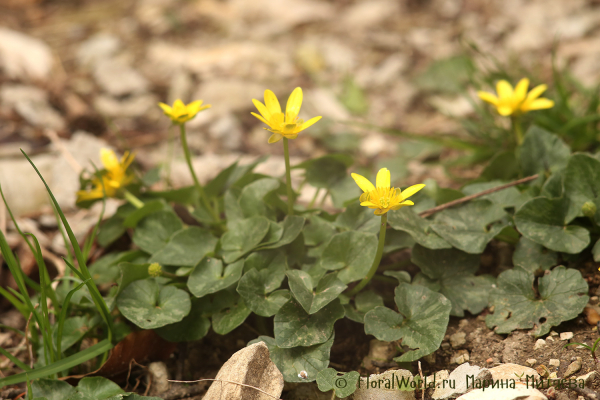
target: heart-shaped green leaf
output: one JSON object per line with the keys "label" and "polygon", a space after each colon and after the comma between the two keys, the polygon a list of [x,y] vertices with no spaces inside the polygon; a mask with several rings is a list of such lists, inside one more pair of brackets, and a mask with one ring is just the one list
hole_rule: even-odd
{"label": "heart-shaped green leaf", "polygon": [[369,233],[354,231],[350,231],[337,234],[333,236],[325,248],[319,265],[326,270],[334,270],[338,271],[338,279],[345,284],[364,278],[369,270],[373,262],[377,248],[378,238],[374,235]]}
{"label": "heart-shaped green leaf", "polygon": [[250,218],[228,221],[228,231],[222,236],[221,241],[223,252],[223,258],[225,262],[230,263],[238,259],[257,247],[267,234],[270,228],[270,224],[268,219],[262,216],[258,216]]}
{"label": "heart-shaped green leaf", "polygon": [[557,264],[558,256],[555,252],[546,249],[541,245],[530,240],[524,236],[522,236],[516,246],[513,255],[513,265],[521,267],[534,273],[538,269],[547,270]]}
{"label": "heart-shaped green leaf", "polygon": [[331,390],[335,390],[335,396],[339,398],[344,398],[349,396],[356,391],[358,381],[360,377],[359,372],[353,371],[341,375],[334,368],[328,368],[319,372],[317,379],[318,388],[323,392],[327,392]]}
{"label": "heart-shaped green leaf", "polygon": [[595,221],[600,221],[600,161],[592,156],[585,154],[575,154],[569,160],[566,168],[564,172],[564,182],[565,192],[570,201],[569,208],[565,221],[569,222],[577,216],[583,216],[582,209],[583,204],[589,201],[595,204],[597,209],[595,216]]}
{"label": "heart-shaped green leaf", "polygon": [[363,323],[364,325],[364,317],[366,313],[375,308],[380,306],[384,306],[383,299],[378,295],[371,291],[363,291],[356,295],[354,302],[354,307],[350,304],[344,304],[345,314],[348,318],[356,322]]}
{"label": "heart-shaped green leaf", "polygon": [[155,279],[146,279],[133,282],[125,288],[117,298],[117,305],[121,313],[132,322],[143,329],[154,329],[180,321],[190,312],[191,306],[189,295],[184,291],[173,286],[166,286],[160,287]]}
{"label": "heart-shaped green leaf", "polygon": [[140,248],[150,254],[153,254],[166,245],[170,237],[176,232],[183,229],[183,224],[176,214],[171,211],[160,211],[149,215],[142,220],[137,226],[134,232],[132,240]]}
{"label": "heart-shaped green leaf", "polygon": [[508,220],[504,218],[506,214],[502,207],[487,200],[469,202],[459,207],[447,209],[436,214],[434,223],[430,226],[436,233],[453,246],[468,253],[479,254],[483,252],[486,246],[504,227],[508,226]]}
{"label": "heart-shaped green leaf", "polygon": [[217,292],[235,284],[240,279],[244,265],[244,260],[238,260],[237,262],[227,265],[224,270],[222,260],[214,258],[204,258],[194,269],[189,277],[187,285],[191,293],[198,298],[208,294]]}
{"label": "heart-shaped green leaf", "polygon": [[[517,188],[513,186],[479,197],[482,200],[488,200],[503,207],[503,208],[512,207],[518,208],[525,200],[521,193]],[[483,182],[471,184],[464,187],[460,190],[466,195],[471,195],[503,185],[507,182],[499,181],[492,181],[490,182]]]}
{"label": "heart-shaped green leaf", "polygon": [[[268,346],[271,359],[283,375],[285,382],[307,382],[314,381],[320,371],[326,368],[329,364],[330,351],[334,340],[334,333],[324,343],[306,347],[282,348],[277,345],[275,339],[267,336],[262,336],[250,342],[249,345],[262,341]],[[305,373],[306,377],[300,375],[301,371]]]}
{"label": "heart-shaped green leaf", "polygon": [[565,167],[570,154],[570,149],[558,136],[547,131],[537,126],[533,125],[528,130],[519,149],[519,161],[525,176],[533,175],[537,173],[549,171],[553,172]]}
{"label": "heart-shaped green leaf", "polygon": [[566,216],[569,206],[569,201],[565,198],[550,199],[542,197],[537,197],[527,202],[519,209],[515,215],[515,224],[517,228],[524,236],[533,241],[542,245],[551,250],[574,254],[578,253],[587,247],[590,242],[590,235],[588,230],[581,226],[567,225]]}
{"label": "heart-shaped green leaf", "polygon": [[342,229],[352,231],[361,231],[371,233],[377,233],[379,230],[379,226],[381,221],[380,217],[375,216],[372,209],[361,206],[358,202],[350,205],[346,208],[346,210],[338,215],[335,221],[335,225]]}
{"label": "heart-shaped green leaf", "polygon": [[242,298],[239,298],[237,304],[224,311],[221,311],[213,315],[213,330],[220,335],[224,335],[230,332],[242,324],[250,314],[251,310],[247,308]]}
{"label": "heart-shaped green leaf", "polygon": [[316,246],[322,244],[328,240],[336,233],[336,229],[334,224],[324,218],[314,215],[308,216],[308,221],[307,225],[303,228],[303,233],[306,245],[311,246]]}
{"label": "heart-shaped green leaf", "polygon": [[419,244],[425,247],[433,249],[451,248],[452,246],[431,229],[431,221],[420,217],[407,207],[404,207],[399,210],[388,213],[388,222],[394,229],[406,232]]}
{"label": "heart-shaped green leaf", "polygon": [[145,203],[141,208],[137,209],[131,213],[125,218],[123,222],[123,226],[127,228],[135,228],[138,223],[145,217],[169,207],[163,200],[152,200]]}
{"label": "heart-shaped green leaf", "polygon": [[479,314],[488,304],[488,295],[495,281],[490,275],[473,276],[479,267],[480,259],[479,255],[468,254],[456,249],[447,249],[433,250],[417,245],[413,249],[411,259],[431,281],[422,281],[418,275],[413,283],[426,286],[432,290],[441,292],[452,304],[451,315],[463,317],[465,309],[474,314]]}
{"label": "heart-shaped green leaf", "polygon": [[289,287],[295,298],[302,306],[308,314],[314,314],[338,297],[347,287],[347,286],[337,278],[336,274],[330,274],[326,275],[318,281],[316,288],[311,277],[307,272],[299,270],[287,271]]}
{"label": "heart-shaped green leaf", "polygon": [[257,216],[265,216],[274,220],[275,212],[264,200],[265,196],[271,192],[279,188],[281,182],[272,178],[265,178],[254,181],[243,188],[239,198],[239,204],[245,218]]}
{"label": "heart-shaped green leaf", "polygon": [[352,157],[342,154],[331,154],[319,158],[308,160],[294,167],[295,168],[301,168],[305,169],[305,176],[308,183],[315,187],[328,189],[332,186],[341,181],[347,177],[347,169],[352,163]]}
{"label": "heart-shaped green leaf", "polygon": [[547,334],[553,326],[557,326],[562,322],[575,318],[583,309],[588,301],[588,286],[578,270],[558,266],[549,273],[538,279],[538,294],[534,289],[534,277],[533,273],[519,267],[501,273],[497,280],[497,287],[490,293],[490,304],[495,307],[494,313],[486,316],[486,325],[491,328],[497,326],[496,333],[505,334],[517,329],[528,329],[533,328],[534,335],[539,336]]}
{"label": "heart-shaped green leaf", "polygon": [[171,342],[183,342],[199,340],[207,334],[211,326],[210,321],[205,315],[207,308],[207,304],[208,300],[205,298],[200,299],[191,299],[191,312],[179,322],[164,326],[155,330],[156,333],[163,338]]}
{"label": "heart-shaped green leaf", "polygon": [[413,349],[394,359],[398,362],[408,362],[416,360],[435,351],[440,345],[444,337],[449,319],[449,314],[452,306],[450,301],[440,294],[434,292],[423,286],[401,283],[395,290],[395,300],[399,313],[385,307],[377,307],[365,314],[365,333],[374,335],[378,340],[391,341],[402,339],[402,344]]}
{"label": "heart-shaped green leaf", "polygon": [[218,241],[209,231],[196,227],[191,227],[178,231],[171,236],[168,243],[158,251],[154,253],[150,260],[151,263],[156,262],[162,265],[182,266],[193,267],[206,255],[213,252]]}
{"label": "heart-shaped green leaf", "polygon": [[333,332],[333,328],[335,321],[344,317],[344,309],[337,298],[315,314],[308,314],[298,302],[292,298],[291,300],[282,307],[274,317],[274,330],[275,338],[279,347],[286,348],[301,346],[305,347],[326,342]]}
{"label": "heart-shaped green leaf", "polygon": [[260,249],[273,249],[281,247],[290,243],[297,238],[300,233],[301,232],[305,222],[305,218],[299,216],[295,216],[288,216],[280,223],[276,224],[282,232],[278,239],[271,243],[266,243],[259,246]]}

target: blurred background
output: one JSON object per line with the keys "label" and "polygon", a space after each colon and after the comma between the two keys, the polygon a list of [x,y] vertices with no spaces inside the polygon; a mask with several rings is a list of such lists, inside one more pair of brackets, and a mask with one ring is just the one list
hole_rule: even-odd
{"label": "blurred background", "polygon": [[[431,177],[441,186],[457,187],[463,181],[480,175],[482,163],[461,162],[461,149],[445,147],[439,139],[479,140],[461,121],[483,105],[475,96],[476,89],[493,91],[493,77],[507,77],[514,84],[525,75],[535,84],[548,83],[552,91],[553,62],[583,87],[594,88],[600,71],[600,1],[588,0],[141,0],[0,0],[0,181],[15,214],[27,217],[49,214],[35,223],[51,228],[54,219],[43,187],[18,149],[25,150],[38,166],[64,208],[73,209],[81,168],[91,169],[90,160],[99,166],[99,147],[134,151],[141,171],[162,165],[167,161],[169,135],[178,135],[156,103],[201,99],[212,106],[186,125],[199,179],[204,182],[237,159],[248,162],[262,155],[272,155],[256,171],[279,176],[284,172],[281,144],[268,145],[269,132],[249,113],[255,110],[251,99],[263,99],[264,89],[274,90],[283,105],[291,91],[299,85],[305,91],[301,117],[324,116],[322,121],[302,133],[291,145],[292,163],[334,152],[355,155],[355,167],[368,171],[386,165],[401,188]],[[176,187],[192,183],[177,144],[169,181]],[[96,220],[87,211],[73,214],[73,225],[82,224],[78,232],[83,235]],[[307,187],[302,193],[303,202],[311,200],[315,189]],[[7,226],[5,211],[0,212],[0,229]]]}

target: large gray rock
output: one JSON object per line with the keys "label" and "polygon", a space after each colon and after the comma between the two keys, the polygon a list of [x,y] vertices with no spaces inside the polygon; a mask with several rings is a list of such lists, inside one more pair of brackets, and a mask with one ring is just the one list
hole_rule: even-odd
{"label": "large gray rock", "polygon": [[44,80],[48,78],[53,64],[52,55],[49,47],[42,41],[19,32],[0,27],[0,66],[8,77],[14,79],[27,79]]}
{"label": "large gray rock", "polygon": [[[258,342],[235,353],[222,367],[216,377],[217,381],[213,382],[203,400],[219,400],[223,399],[234,400],[273,400],[273,396],[279,399],[282,392],[284,383],[283,376],[270,358],[268,348],[264,342]],[[225,382],[225,381],[241,383],[250,387]],[[267,395],[253,388],[258,388],[272,396]]]}

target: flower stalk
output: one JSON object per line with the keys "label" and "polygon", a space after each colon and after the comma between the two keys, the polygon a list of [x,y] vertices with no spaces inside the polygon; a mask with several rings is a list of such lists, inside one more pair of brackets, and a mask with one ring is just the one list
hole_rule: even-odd
{"label": "flower stalk", "polygon": [[284,137],[283,140],[284,153],[286,172],[287,199],[288,205],[288,215],[293,215],[294,211],[293,207],[294,203],[293,189],[291,183],[291,176],[289,156],[288,139]]}
{"label": "flower stalk", "polygon": [[521,124],[520,117],[516,115],[512,115],[514,116],[511,116],[511,121],[512,129],[515,135],[515,138],[517,146],[521,145],[523,141],[523,133]]}
{"label": "flower stalk", "polygon": [[144,204],[141,200],[134,195],[132,193],[125,189],[123,193],[125,198],[127,201],[138,209],[143,208]]}
{"label": "flower stalk", "polygon": [[348,293],[349,296],[353,296],[362,290],[371,280],[375,274],[378,268],[382,258],[385,240],[387,223],[387,213],[381,214],[381,222],[379,236],[379,240],[376,254],[372,265],[366,276],[364,277],[362,281],[349,292]]}

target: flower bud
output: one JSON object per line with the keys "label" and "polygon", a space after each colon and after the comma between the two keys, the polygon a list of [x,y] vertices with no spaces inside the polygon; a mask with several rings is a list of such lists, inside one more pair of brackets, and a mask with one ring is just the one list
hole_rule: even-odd
{"label": "flower bud", "polygon": [[162,272],[162,268],[160,264],[156,263],[152,263],[148,268],[148,274],[152,277],[157,277],[161,276]]}
{"label": "flower bud", "polygon": [[582,208],[582,212],[586,217],[590,218],[594,218],[596,214],[597,210],[596,206],[593,202],[589,201],[588,201],[583,204]]}

